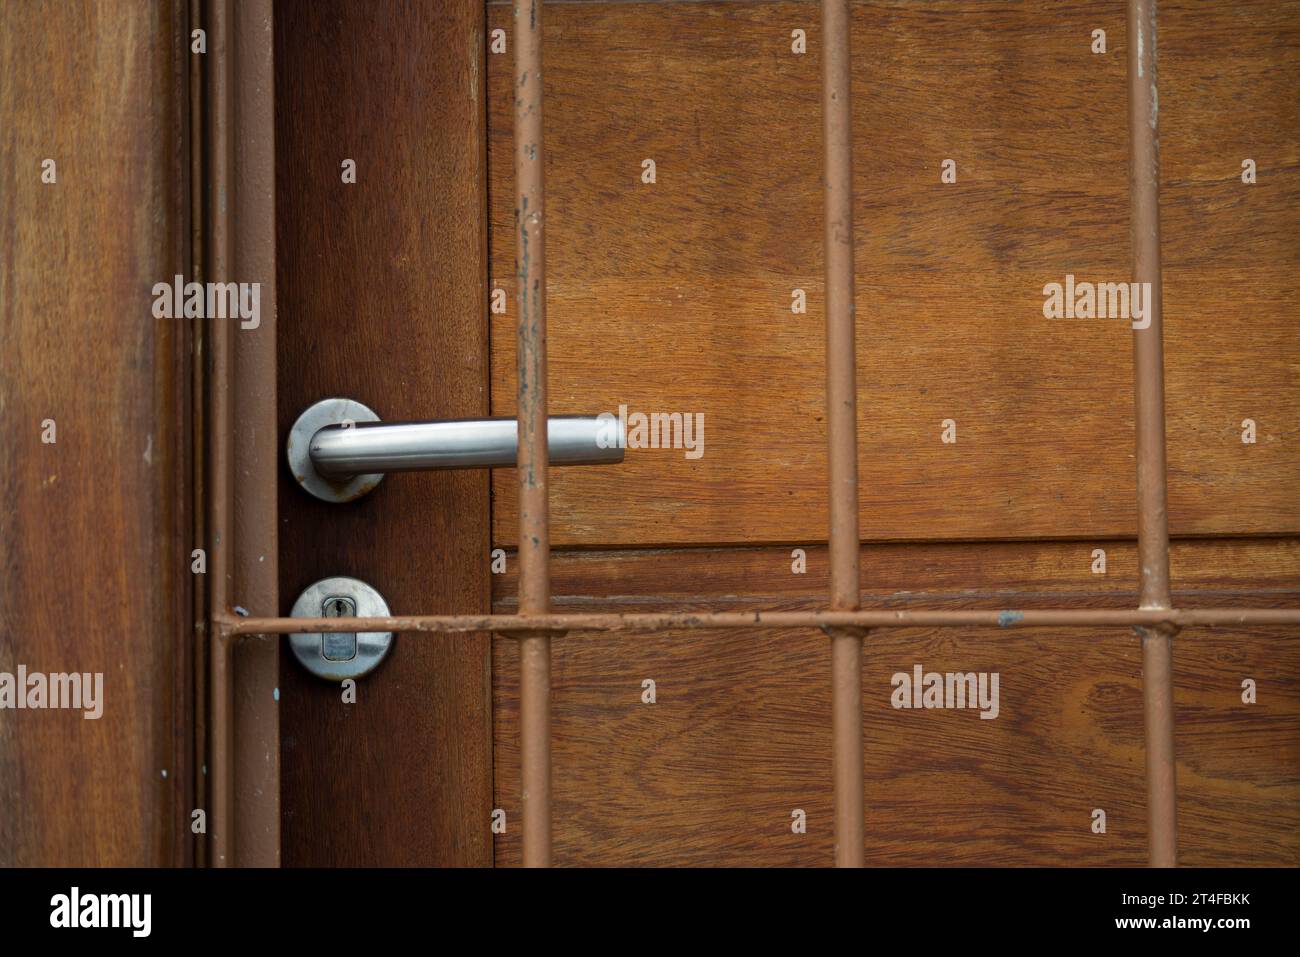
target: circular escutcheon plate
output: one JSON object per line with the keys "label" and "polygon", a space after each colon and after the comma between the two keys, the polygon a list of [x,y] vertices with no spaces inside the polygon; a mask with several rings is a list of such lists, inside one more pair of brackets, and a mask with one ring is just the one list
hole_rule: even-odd
{"label": "circular escutcheon plate", "polygon": [[[334,681],[362,677],[377,667],[389,651],[393,640],[392,632],[364,632],[355,634],[295,633],[289,635],[290,645],[294,655],[307,670],[320,677]],[[391,615],[384,599],[374,588],[355,578],[338,576],[322,579],[308,587],[295,602],[291,615],[300,618],[335,617],[382,617]]]}
{"label": "circular escutcheon plate", "polygon": [[290,430],[286,444],[286,457],[291,472],[298,483],[313,496],[324,501],[339,503],[353,501],[372,491],[385,476],[381,473],[358,475],[340,482],[329,481],[317,472],[310,457],[310,442],[318,431],[327,426],[380,421],[379,416],[367,406],[354,400],[336,397],[321,400],[307,408],[298,418]]}

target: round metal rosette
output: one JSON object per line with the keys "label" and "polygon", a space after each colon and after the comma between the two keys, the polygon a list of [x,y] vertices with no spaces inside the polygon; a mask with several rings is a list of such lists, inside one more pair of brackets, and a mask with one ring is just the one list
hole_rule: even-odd
{"label": "round metal rosette", "polygon": [[335,481],[329,480],[316,471],[311,458],[311,441],[320,429],[335,425],[347,427],[360,423],[379,422],[380,418],[373,410],[361,403],[350,399],[334,397],[321,400],[307,408],[298,418],[290,430],[286,445],[286,456],[290,470],[296,480],[308,493],[321,500],[334,503],[350,502],[362,497],[377,487],[384,477],[383,473],[362,474]]}

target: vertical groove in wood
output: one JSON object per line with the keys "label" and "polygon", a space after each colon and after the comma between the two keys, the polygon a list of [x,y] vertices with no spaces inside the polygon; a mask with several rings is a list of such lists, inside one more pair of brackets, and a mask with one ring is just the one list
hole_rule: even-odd
{"label": "vertical groove in wood", "polygon": [[[207,764],[209,631],[208,583],[205,576],[192,576],[193,639],[190,653],[192,734],[191,807],[209,808]],[[190,275],[197,282],[206,282],[206,134],[205,57],[188,57],[190,109],[188,119],[190,166]],[[207,339],[205,319],[195,318],[191,325],[191,442],[192,524],[191,545],[211,551],[208,540],[207,501]],[[192,863],[204,868],[209,861],[207,834],[191,836]],[[189,20],[186,38],[194,28],[205,28],[204,0],[189,0]]]}

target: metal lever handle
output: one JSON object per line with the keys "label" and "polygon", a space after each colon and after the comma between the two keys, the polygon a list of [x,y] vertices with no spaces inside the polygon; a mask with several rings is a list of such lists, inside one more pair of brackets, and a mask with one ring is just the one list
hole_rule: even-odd
{"label": "metal lever handle", "polygon": [[[301,414],[289,434],[286,451],[290,469],[301,486],[315,497],[332,502],[352,501],[371,491],[388,472],[440,469],[513,467],[517,461],[518,427],[516,419],[491,419],[382,423],[371,409],[354,400],[331,398],[315,403]],[[615,464],[624,461],[625,436],[618,416],[557,416],[548,418],[548,452],[551,465]]]}
{"label": "metal lever handle", "polygon": [[[337,480],[364,473],[488,467],[514,467],[517,455],[517,421],[513,419],[485,419],[400,423],[359,423],[353,427],[328,426],[315,433],[308,450],[314,467],[322,476]],[[610,423],[591,416],[563,416],[548,419],[548,448],[551,465],[610,464],[623,461],[623,450],[617,447],[603,448],[600,444],[601,435],[611,435]]]}

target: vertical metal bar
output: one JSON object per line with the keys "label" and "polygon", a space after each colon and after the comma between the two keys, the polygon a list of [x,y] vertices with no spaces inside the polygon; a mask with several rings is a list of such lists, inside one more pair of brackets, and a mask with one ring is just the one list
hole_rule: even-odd
{"label": "vertical metal bar", "polygon": [[233,775],[231,769],[233,754],[232,654],[232,637],[223,631],[214,629],[210,642],[210,695],[212,715],[209,727],[211,745],[210,806],[209,833],[211,845],[208,866],[222,868],[233,864]]}
{"label": "vertical metal bar", "polygon": [[549,867],[551,863],[551,823],[550,686],[551,640],[550,635],[533,635],[520,639],[521,699],[521,764],[523,819],[523,866],[528,867]]}
{"label": "vertical metal bar", "polygon": [[[1128,7],[1128,65],[1131,166],[1131,231],[1134,281],[1146,288],[1147,315],[1133,332],[1136,421],[1136,441],[1141,609],[1165,609],[1171,607],[1167,511],[1159,201],[1159,147],[1155,0],[1130,0]],[[1173,867],[1176,863],[1176,807],[1172,673],[1172,632],[1168,629],[1142,628],[1143,669],[1150,865]]]}
{"label": "vertical metal bar", "polygon": [[[210,232],[208,277],[230,283],[244,277],[262,286],[260,326],[246,329],[237,347],[232,341],[231,320],[209,318],[208,337],[211,350],[209,612],[213,625],[209,640],[210,698],[210,865],[223,868],[239,862],[264,866],[279,864],[278,712],[272,696],[278,675],[278,644],[246,645],[246,653],[235,655],[235,638],[229,627],[236,576],[242,602],[270,613],[277,607],[277,561],[275,411],[274,163],[272,102],[271,7],[269,0],[247,0],[236,9],[229,0],[211,0],[209,30],[210,175],[207,208]],[[240,758],[239,839],[235,832],[235,742],[246,743]],[[250,385],[236,400],[230,384],[241,366]],[[239,508],[242,547],[234,548],[232,514]],[[241,705],[237,721],[235,705],[236,670],[240,673]],[[231,480],[236,467],[248,480],[236,491]],[[240,446],[235,450],[235,418],[241,423]],[[233,71],[236,58],[242,61],[240,73]]]}
{"label": "vertical metal bar", "polygon": [[[256,328],[241,323],[232,334],[231,468],[240,480],[232,487],[231,514],[238,516],[237,530],[225,551],[229,554],[237,603],[254,615],[278,613],[278,555],[277,480],[280,466],[277,442],[274,95],[272,0],[241,0],[232,11],[231,55],[238,68],[232,90],[233,139],[238,145],[231,169],[235,184],[226,201],[232,213],[232,279],[260,284],[260,307]],[[234,863],[244,868],[280,865],[279,706],[275,696],[279,681],[279,641],[239,642],[231,651],[232,683]]]}
{"label": "vertical metal bar", "polygon": [[[229,611],[231,466],[230,459],[231,399],[229,385],[231,354],[229,322],[212,320],[208,329],[211,348],[211,430],[212,442],[210,490],[210,614],[215,618]],[[232,262],[232,236],[227,199],[231,182],[231,14],[227,0],[213,0],[209,27],[211,132],[209,219],[211,224],[210,279],[229,282]],[[218,627],[210,637],[211,775],[209,828],[212,866],[225,868],[231,861],[233,815],[231,658],[229,637]]]}
{"label": "vertical metal bar", "polygon": [[[514,143],[516,189],[516,241],[518,401],[519,438],[517,467],[519,499],[520,612],[525,614],[549,612],[549,569],[546,322],[542,45],[543,0],[518,0],[515,6]],[[548,867],[551,859],[550,636],[536,633],[520,640],[521,698],[521,761],[523,828],[523,862],[526,867]]]}
{"label": "vertical metal bar", "polygon": [[1144,722],[1146,748],[1149,861],[1151,867],[1173,867],[1177,865],[1177,837],[1174,720],[1174,706],[1172,690],[1172,635],[1153,629],[1141,629],[1143,656]]}
{"label": "vertical metal bar", "polygon": [[[825,189],[826,333],[829,479],[829,546],[831,570],[831,609],[856,610],[860,601],[857,452],[853,218],[852,214],[850,20],[847,0],[822,0]],[[859,630],[837,629],[830,632],[832,649],[832,722],[835,811],[835,856],[837,866],[863,866],[865,853],[863,793],[864,775],[861,687],[863,633]]]}

